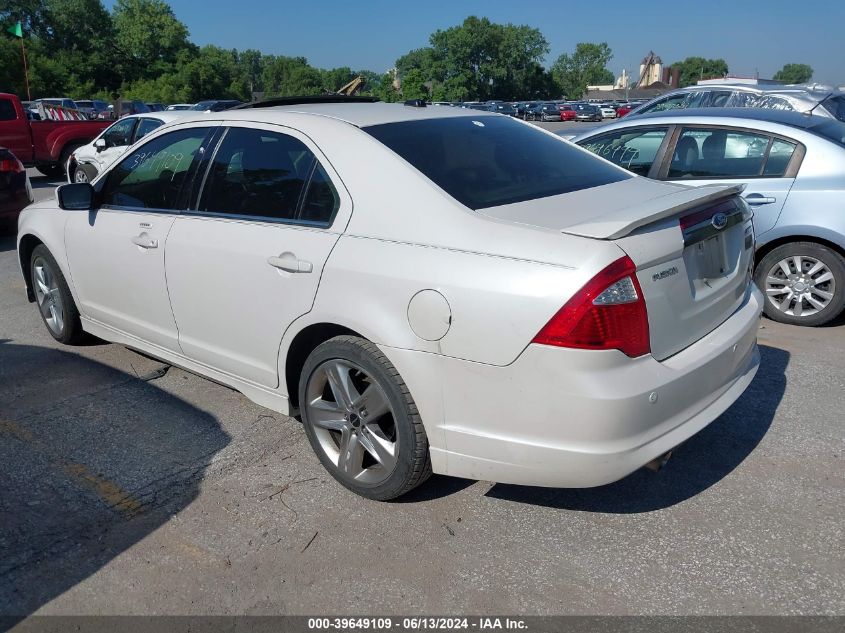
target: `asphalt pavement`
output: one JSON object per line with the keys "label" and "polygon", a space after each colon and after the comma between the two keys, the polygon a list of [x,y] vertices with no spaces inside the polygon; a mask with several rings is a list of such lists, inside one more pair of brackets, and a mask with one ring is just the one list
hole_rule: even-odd
{"label": "asphalt pavement", "polygon": [[[25,297],[12,237],[0,241],[0,614],[522,614],[845,614],[843,415],[845,400],[845,319],[825,328],[804,329],[762,320],[759,332],[763,364],[751,387],[723,416],[683,445],[659,474],[641,470],[615,484],[588,490],[541,489],[437,477],[396,503],[376,503],[359,498],[331,480],[312,453],[299,422],[253,404],[235,391],[118,346],[94,340],[78,348],[56,344]],[[33,180],[37,197],[52,195],[52,183],[37,176]]]}

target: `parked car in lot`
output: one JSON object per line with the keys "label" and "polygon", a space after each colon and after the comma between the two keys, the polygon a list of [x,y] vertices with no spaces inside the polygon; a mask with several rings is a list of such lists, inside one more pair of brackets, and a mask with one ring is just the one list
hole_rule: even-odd
{"label": "parked car in lot", "polygon": [[89,143],[78,148],[73,152],[67,163],[67,178],[69,182],[89,182],[95,179],[100,172],[128,149],[132,144],[159,127],[167,123],[183,118],[186,112],[156,112],[142,115],[131,115],[121,118]]}
{"label": "parked car in lot", "polygon": [[201,101],[193,105],[190,109],[194,111],[205,112],[218,112],[232,108],[242,104],[242,102],[235,100],[207,100],[205,101]]}
{"label": "parked car in lot", "polygon": [[195,104],[171,104],[166,107],[166,111],[180,111],[191,110]]}
{"label": "parked car in lot", "polygon": [[571,121],[576,119],[577,113],[575,109],[572,105],[566,104],[559,104],[558,108],[560,112],[560,119],[563,121]]}
{"label": "parked car in lot", "polygon": [[286,414],[299,410],[306,435],[323,465],[343,486],[372,499],[390,499],[413,489],[433,472],[521,484],[586,487],[614,481],[662,455],[716,419],[745,390],[759,366],[756,337],[762,297],[750,279],[753,251],[751,215],[736,186],[686,187],[639,177],[532,126],[484,111],[331,99],[283,99],[176,122],[150,133],[92,183],[63,184],[54,199],[31,204],[20,217],[18,253],[27,293],[54,339],[71,344],[87,331],[232,386],[260,404]]}
{"label": "parked car in lot", "polygon": [[93,139],[107,126],[109,122],[92,120],[74,121],[31,120],[17,96],[0,92],[0,145],[4,146],[12,152],[27,166],[33,165],[44,174],[50,177],[62,177],[65,172],[67,160],[75,149]]}
{"label": "parked car in lot", "polygon": [[621,118],[627,115],[636,110],[639,106],[638,104],[630,103],[626,103],[620,105],[616,110],[617,118]]}
{"label": "parked car in lot", "polygon": [[600,104],[596,107],[598,107],[601,113],[603,119],[613,119],[617,118],[617,113],[616,109],[609,104]]}
{"label": "parked car in lot", "polygon": [[8,148],[0,147],[0,232],[16,232],[18,217],[22,209],[32,202],[33,198],[32,187],[23,164]]}
{"label": "parked car in lot", "polygon": [[528,112],[533,108],[539,104],[539,102],[533,101],[529,101],[527,102],[521,102],[516,105],[517,115],[520,119],[527,120]]}
{"label": "parked car in lot", "polygon": [[77,103],[73,99],[67,98],[59,98],[41,98],[34,101],[33,104],[37,108],[39,104],[54,106],[75,110],[79,108]]}
{"label": "parked car in lot", "polygon": [[110,117],[109,104],[104,101],[98,100],[76,100],[75,102],[79,110],[85,113],[89,119],[95,119],[100,118],[104,119]]}
{"label": "parked car in lot", "polygon": [[766,295],[765,314],[774,320],[800,325],[821,325],[835,319],[845,308],[845,130],[845,123],[829,118],[809,116],[793,112],[752,109],[707,110],[703,109],[666,112],[633,118],[575,137],[572,141],[633,172],[659,180],[693,184],[745,184],[744,199],[753,208],[757,244],[755,280]]}
{"label": "parked car in lot", "polygon": [[527,120],[540,121],[558,121],[562,120],[562,116],[557,104],[549,102],[544,102],[537,105],[527,111]]}
{"label": "parked car in lot", "polygon": [[667,110],[714,107],[749,107],[802,112],[845,121],[845,92],[821,86],[764,85],[760,86],[719,84],[717,85],[691,86],[673,91],[645,103],[637,109],[636,116]]}
{"label": "parked car in lot", "polygon": [[509,116],[516,117],[517,116],[517,112],[513,105],[509,103],[501,102],[489,105],[489,111]]}
{"label": "parked car in lot", "polygon": [[147,102],[145,105],[148,107],[150,112],[160,112],[165,110],[166,108],[164,104],[156,102]]}
{"label": "parked car in lot", "polygon": [[590,104],[574,104],[573,106],[576,111],[576,121],[586,121],[601,122],[603,118],[601,111],[597,106]]}

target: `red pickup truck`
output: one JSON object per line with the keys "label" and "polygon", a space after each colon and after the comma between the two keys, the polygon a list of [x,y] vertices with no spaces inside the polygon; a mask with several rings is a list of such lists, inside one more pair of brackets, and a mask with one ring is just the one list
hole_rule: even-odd
{"label": "red pickup truck", "polygon": [[76,148],[89,142],[113,122],[104,120],[73,121],[29,120],[19,98],[12,94],[0,93],[0,146],[10,149],[26,166],[34,166],[45,175],[56,178],[64,176],[66,163],[71,154]]}

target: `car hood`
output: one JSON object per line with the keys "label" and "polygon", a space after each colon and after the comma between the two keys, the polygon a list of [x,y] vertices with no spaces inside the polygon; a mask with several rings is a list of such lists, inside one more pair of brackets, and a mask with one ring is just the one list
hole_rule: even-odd
{"label": "car hood", "polygon": [[597,239],[618,239],[643,226],[701,204],[742,191],[744,185],[710,185],[695,187],[656,182],[642,177],[633,177],[622,181],[560,195],[479,210],[483,214],[503,221],[556,230],[564,233]]}

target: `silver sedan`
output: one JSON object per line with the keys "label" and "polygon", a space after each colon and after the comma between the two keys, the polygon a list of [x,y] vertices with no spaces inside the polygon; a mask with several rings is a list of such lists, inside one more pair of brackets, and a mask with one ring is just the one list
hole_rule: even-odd
{"label": "silver sedan", "polygon": [[693,109],[662,112],[631,118],[575,136],[571,141],[630,171],[653,179],[693,185],[745,183],[744,199],[755,211],[754,223],[757,242],[755,280],[766,295],[765,314],[776,321],[801,325],[818,326],[837,318],[845,308],[845,124],[838,120],[782,111],[744,108],[740,109]]}

